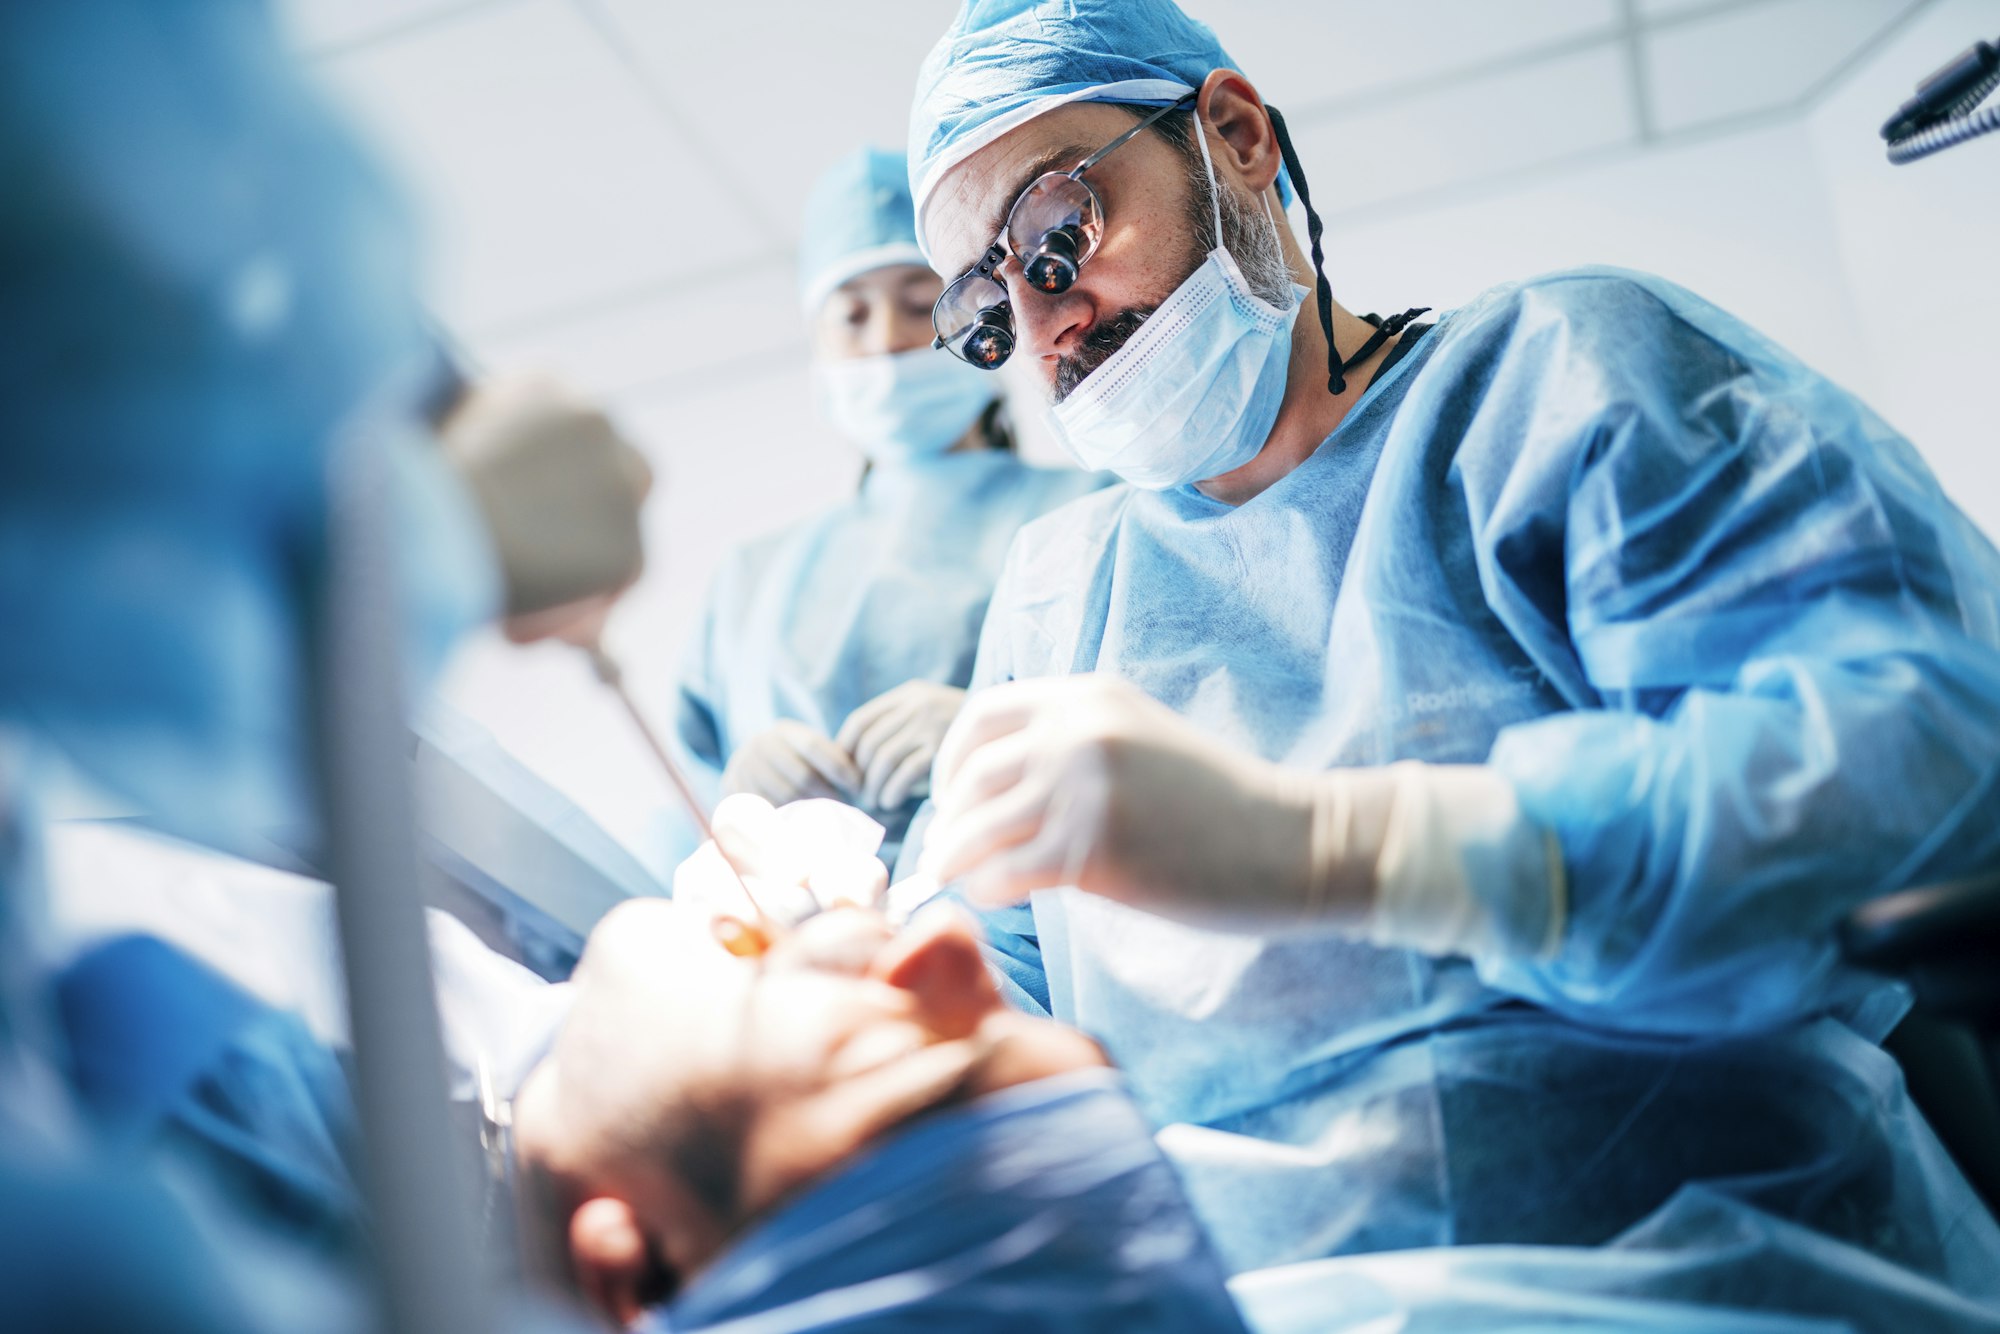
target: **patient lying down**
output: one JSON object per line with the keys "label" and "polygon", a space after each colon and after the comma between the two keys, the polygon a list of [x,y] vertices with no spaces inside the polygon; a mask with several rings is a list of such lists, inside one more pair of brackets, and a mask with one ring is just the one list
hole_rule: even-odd
{"label": "patient lying down", "polygon": [[813,917],[760,952],[732,952],[743,924],[690,904],[641,900],[618,908],[594,932],[575,976],[575,1002],[549,1053],[525,1082],[513,1106],[522,1246],[531,1271],[623,1327],[690,1331],[756,1314],[758,1330],[956,1328],[1241,1330],[1219,1267],[1146,1128],[1095,1045],[1077,1032],[1006,1009],[988,976],[969,926],[943,910],[898,933],[875,911],[844,907]]}

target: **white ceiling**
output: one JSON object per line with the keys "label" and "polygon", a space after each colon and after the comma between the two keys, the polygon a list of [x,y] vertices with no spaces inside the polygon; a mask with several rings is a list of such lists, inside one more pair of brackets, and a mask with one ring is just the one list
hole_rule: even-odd
{"label": "white ceiling", "polygon": [[[951,13],[943,0],[811,0],[701,5],[663,0],[284,0],[296,40],[373,133],[416,197],[428,228],[433,307],[479,362],[546,365],[617,402],[705,389],[802,348],[789,294],[798,210],[816,172],[860,141],[900,144],[914,68]],[[1186,0],[1275,104],[1288,111],[1323,210],[1335,227],[1547,171],[1796,115],[1924,0]]]}

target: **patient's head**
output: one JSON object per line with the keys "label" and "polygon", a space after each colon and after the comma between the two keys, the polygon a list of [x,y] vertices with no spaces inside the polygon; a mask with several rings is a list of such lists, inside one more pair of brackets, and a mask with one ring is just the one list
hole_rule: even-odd
{"label": "patient's head", "polygon": [[876,912],[840,908],[814,917],[757,957],[740,956],[723,947],[711,913],[651,899],[620,906],[595,929],[575,975],[575,1005],[549,1056],[522,1087],[513,1115],[525,1197],[524,1238],[536,1260],[562,1270],[589,1303],[623,1325],[671,1294],[752,1223],[881,1136],[924,1113],[1047,1076],[1104,1063],[1096,1046],[1076,1033],[1005,1008],[986,972],[970,927],[945,914],[898,933]]}

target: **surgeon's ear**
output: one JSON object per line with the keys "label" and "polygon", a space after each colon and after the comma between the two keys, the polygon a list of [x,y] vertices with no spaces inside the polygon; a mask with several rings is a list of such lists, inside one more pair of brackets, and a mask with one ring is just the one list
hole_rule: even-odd
{"label": "surgeon's ear", "polygon": [[669,1285],[635,1213],[628,1203],[608,1196],[587,1200],[570,1218],[568,1241],[572,1266],[579,1290],[589,1304],[621,1329],[629,1327],[653,1304],[663,1298]]}
{"label": "surgeon's ear", "polygon": [[1210,72],[1198,93],[1196,107],[1200,119],[1213,129],[1221,141],[1219,148],[1211,140],[1211,151],[1216,154],[1218,169],[1229,165],[1250,189],[1259,193],[1272,186],[1282,165],[1282,154],[1260,95],[1244,76],[1232,70],[1220,69]]}
{"label": "surgeon's ear", "polygon": [[957,910],[941,905],[918,917],[912,926],[890,941],[877,955],[870,971],[872,977],[914,995],[923,1024],[943,1038],[954,1039],[970,1035],[984,1018],[1002,1003],[982,958],[975,927]]}

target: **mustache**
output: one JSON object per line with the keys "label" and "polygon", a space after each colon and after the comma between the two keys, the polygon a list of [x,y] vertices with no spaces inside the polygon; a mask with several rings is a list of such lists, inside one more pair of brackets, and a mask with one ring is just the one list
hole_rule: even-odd
{"label": "mustache", "polygon": [[1080,341],[1079,351],[1056,361],[1052,401],[1059,404],[1094,371],[1120,349],[1156,310],[1157,306],[1127,308],[1116,315],[1097,324]]}

